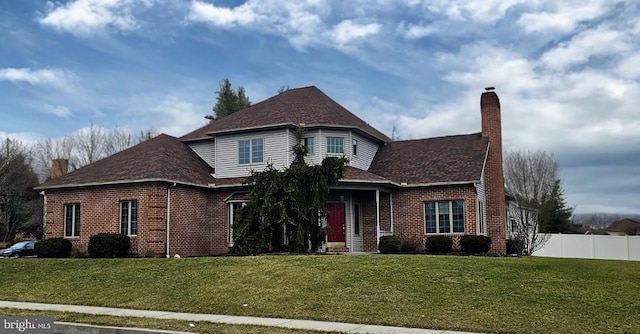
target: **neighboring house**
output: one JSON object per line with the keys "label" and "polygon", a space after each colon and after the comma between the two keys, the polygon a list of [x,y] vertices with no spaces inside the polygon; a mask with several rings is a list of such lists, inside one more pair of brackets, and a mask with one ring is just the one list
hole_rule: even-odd
{"label": "neighboring house", "polygon": [[288,167],[294,159],[291,151],[299,126],[305,127],[304,144],[309,148],[308,163],[318,163],[326,156],[345,156],[350,160],[344,178],[330,191],[327,222],[328,232],[325,250],[345,252],[375,252],[380,235],[394,234],[405,240],[423,244],[427,237],[440,234],[452,235],[458,248],[459,237],[465,234],[482,234],[492,237],[492,252],[505,252],[505,199],[502,160],[500,103],[492,89],[481,95],[482,133],[412,140],[394,141],[347,110],[314,86],[289,90],[204,126],[178,139],[164,134],[72,172],[52,179],[37,187],[45,195],[45,236],[70,238],[79,249],[86,249],[89,237],[100,232],[122,233],[131,236],[133,252],[142,255],[173,255],[190,256],[226,253],[232,242],[234,216],[248,199],[247,187],[242,183],[251,170],[261,171],[270,163],[277,168]]}
{"label": "neighboring house", "polygon": [[626,235],[640,235],[640,222],[630,219],[623,219],[614,222],[608,227],[604,231],[611,235],[623,236]]}

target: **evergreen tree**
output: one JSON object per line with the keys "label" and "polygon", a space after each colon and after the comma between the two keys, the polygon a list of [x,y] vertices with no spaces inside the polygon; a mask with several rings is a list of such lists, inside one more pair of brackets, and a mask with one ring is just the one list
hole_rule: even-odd
{"label": "evergreen tree", "polygon": [[556,179],[550,193],[545,195],[539,209],[538,215],[540,231],[544,233],[574,233],[578,230],[578,226],[574,225],[571,221],[572,209],[566,207],[566,203],[564,197],[563,190],[561,186],[560,180]]}
{"label": "evergreen tree", "polygon": [[214,119],[220,119],[242,109],[249,107],[251,103],[248,96],[246,94],[245,89],[241,86],[236,90],[232,88],[232,84],[227,77],[220,84],[220,89],[216,92],[217,96],[217,101],[215,105],[212,109],[215,115],[205,117],[213,120]]}
{"label": "evergreen tree", "polygon": [[327,199],[329,192],[329,187],[336,184],[343,174],[347,158],[326,157],[320,165],[308,166],[304,158],[308,152],[306,147],[302,144],[303,130],[297,132],[297,141],[292,150],[295,157],[290,167],[282,171],[276,170],[270,164],[263,172],[253,172],[246,182],[250,187],[251,201],[239,211],[238,217],[234,222],[234,240],[233,253],[242,255],[263,253],[269,251],[313,252],[319,249],[326,236],[326,230],[321,221],[327,216]]}

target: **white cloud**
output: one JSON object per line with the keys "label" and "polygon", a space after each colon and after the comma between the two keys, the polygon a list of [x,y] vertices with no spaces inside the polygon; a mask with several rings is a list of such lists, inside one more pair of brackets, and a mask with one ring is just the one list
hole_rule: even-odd
{"label": "white cloud", "polygon": [[132,31],[138,28],[139,24],[133,14],[133,9],[137,6],[143,6],[148,7],[153,4],[153,0],[77,0],[64,4],[48,2],[48,10],[45,16],[39,20],[40,24],[51,27],[59,31],[67,32],[79,36],[90,36],[94,34],[102,32],[107,29],[111,29],[118,32],[127,32]]}
{"label": "white cloud", "polygon": [[429,25],[419,24],[406,24],[403,20],[398,26],[397,31],[402,34],[405,38],[410,39],[417,39],[425,37],[434,34],[439,30],[435,26],[428,24]]}
{"label": "white cloud", "polygon": [[69,76],[69,74],[64,71],[56,69],[45,69],[35,70],[28,68],[5,68],[0,70],[0,80],[10,81],[15,83],[24,82],[34,85],[47,85],[59,87],[66,87]]}
{"label": "white cloud", "polygon": [[452,20],[459,21],[464,21],[468,20],[485,23],[493,23],[503,18],[508,10],[515,6],[527,2],[524,0],[426,0],[422,1],[408,1],[407,6],[421,6],[434,13],[444,15]]}
{"label": "white cloud", "polygon": [[218,7],[212,4],[201,1],[192,1],[190,12],[186,19],[195,22],[202,22],[209,23],[216,26],[222,26],[227,27],[235,25],[247,25],[255,21],[257,16],[248,2],[235,8],[230,8]]}
{"label": "white cloud", "polygon": [[373,35],[377,34],[380,30],[381,26],[375,23],[361,24],[355,23],[350,20],[344,20],[335,26],[330,33],[330,35],[333,41],[340,45],[344,45],[349,43],[355,40],[357,40]]}
{"label": "white cloud", "polygon": [[162,101],[157,105],[149,109],[153,115],[154,120],[152,124],[157,124],[157,128],[160,133],[164,133],[175,136],[181,136],[206,124],[202,110],[191,103],[172,95],[164,96]]}
{"label": "white cloud", "polygon": [[528,33],[547,32],[547,31],[564,33],[573,31],[580,23],[597,18],[606,12],[608,5],[615,4],[611,1],[587,1],[580,0],[571,2],[563,1],[547,2],[555,7],[545,11],[524,13],[517,21],[522,30]]}
{"label": "white cloud", "polygon": [[542,57],[542,62],[550,68],[556,70],[569,68],[569,67],[586,63],[590,58],[598,56],[615,55],[623,53],[632,49],[632,44],[636,42],[630,39],[622,32],[618,30],[613,30],[604,26],[599,27],[582,32],[574,36],[570,41],[563,43],[547,52]]}
{"label": "white cloud", "polygon": [[70,110],[66,107],[65,106],[45,104],[43,110],[47,113],[63,118],[67,118],[71,116],[72,114]]}

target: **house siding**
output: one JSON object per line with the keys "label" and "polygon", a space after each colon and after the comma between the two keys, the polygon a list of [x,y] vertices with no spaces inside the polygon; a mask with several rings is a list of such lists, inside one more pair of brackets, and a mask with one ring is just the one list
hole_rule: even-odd
{"label": "house siding", "polygon": [[[362,170],[368,170],[377,152],[379,146],[375,143],[356,134],[357,133],[351,132],[351,138],[357,140],[358,145],[357,150],[357,155],[353,155],[353,152],[350,152],[350,165],[353,167],[358,168]],[[349,145],[349,149],[352,150],[352,146],[350,141]]]}
{"label": "house siding", "polygon": [[215,168],[215,144],[214,140],[205,141],[188,143],[188,146],[202,159],[207,163],[210,167]]}
{"label": "house siding", "polygon": [[[216,160],[217,158],[216,172],[216,176],[220,178],[227,178],[248,176],[251,170],[260,171],[265,169],[268,163],[272,163],[274,168],[279,169],[289,166],[288,161],[289,147],[286,146],[288,136],[286,128],[280,130],[255,132],[248,134],[220,136],[216,136],[217,145]],[[263,138],[263,163],[238,164],[238,140],[245,140],[258,139]]]}

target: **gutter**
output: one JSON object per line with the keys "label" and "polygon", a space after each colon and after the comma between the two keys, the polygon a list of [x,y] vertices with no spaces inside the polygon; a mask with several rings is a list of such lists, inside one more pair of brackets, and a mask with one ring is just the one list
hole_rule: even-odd
{"label": "gutter", "polygon": [[206,185],[187,182],[158,178],[149,178],[147,179],[127,180],[123,180],[102,182],[80,183],[63,184],[51,186],[39,186],[32,188],[36,190],[57,189],[74,188],[83,187],[106,186],[112,185],[133,184],[146,183],[155,182],[159,182],[185,185],[190,186],[202,188],[210,188]]}
{"label": "gutter", "polygon": [[166,213],[166,257],[170,259],[170,218],[171,192],[171,188],[176,186],[176,183],[172,183],[174,184],[172,185],[167,186],[167,192]]}

